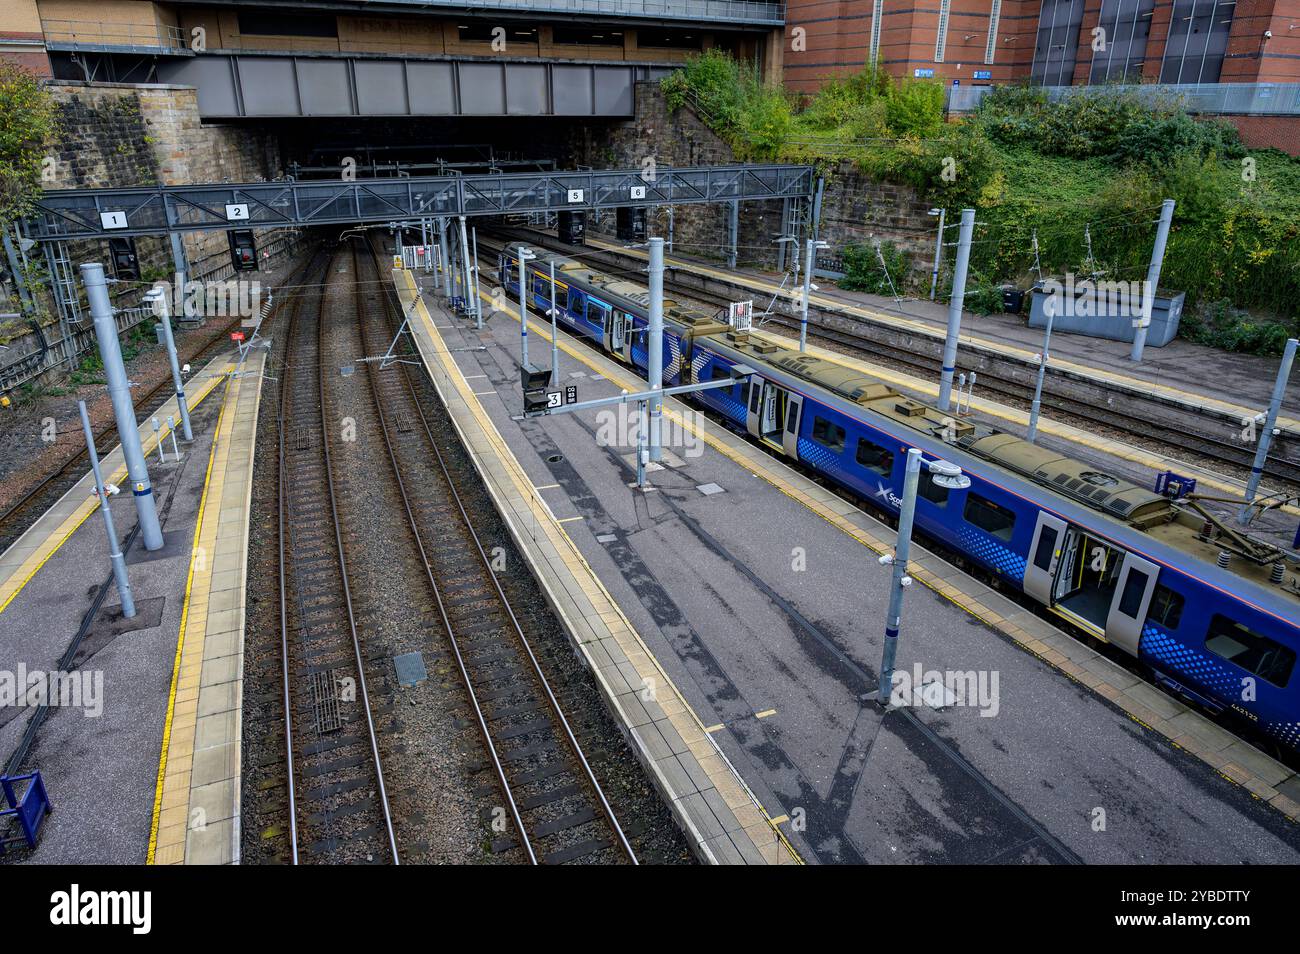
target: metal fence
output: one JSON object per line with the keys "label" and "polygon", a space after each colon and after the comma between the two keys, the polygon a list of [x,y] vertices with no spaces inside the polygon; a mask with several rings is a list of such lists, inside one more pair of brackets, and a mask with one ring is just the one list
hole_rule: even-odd
{"label": "metal fence", "polygon": [[[1213,84],[1157,84],[1042,87],[1050,100],[1058,100],[1071,96],[1135,95],[1153,105],[1178,105],[1191,113],[1211,115],[1271,115],[1300,116],[1300,83],[1217,83]],[[948,112],[956,114],[973,111],[979,103],[994,87],[955,86],[948,88]]]}
{"label": "metal fence", "polygon": [[140,24],[79,20],[41,20],[46,45],[121,49],[144,52],[155,52],[159,50],[186,50],[187,46],[184,33],[180,27],[162,24]]}

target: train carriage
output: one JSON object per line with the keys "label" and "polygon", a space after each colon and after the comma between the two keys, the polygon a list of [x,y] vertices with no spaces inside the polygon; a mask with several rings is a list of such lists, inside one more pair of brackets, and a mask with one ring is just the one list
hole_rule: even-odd
{"label": "train carriage", "polygon": [[[711,315],[669,300],[665,302],[665,383],[729,378],[732,365],[745,364],[757,372],[732,387],[700,392],[694,399],[723,417],[734,429],[805,466],[873,505],[896,514],[901,503],[904,460],[909,446],[960,465],[971,479],[971,487],[953,492],[935,484],[921,470],[915,522],[920,531],[1090,635],[1111,643],[1143,663],[1158,682],[1212,711],[1232,710],[1287,747],[1300,749],[1300,679],[1294,670],[1300,641],[1300,584],[1281,550],[1216,525],[1208,513],[985,425],[944,414],[859,371],[729,329]],[[544,254],[535,261],[530,299],[544,315],[550,308],[550,264],[556,264],[558,322],[645,373],[648,294],[643,286],[609,277],[564,256]],[[509,246],[501,254],[502,283],[517,296],[517,262]]]}

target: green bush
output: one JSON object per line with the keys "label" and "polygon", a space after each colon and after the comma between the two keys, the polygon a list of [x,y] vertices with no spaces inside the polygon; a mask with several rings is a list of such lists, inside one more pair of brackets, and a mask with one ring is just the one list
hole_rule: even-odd
{"label": "green bush", "polygon": [[34,75],[9,61],[0,59],[0,223],[12,221],[28,213],[41,192],[42,146],[53,136],[56,126],[56,113],[51,96],[42,88]]}
{"label": "green bush", "polygon": [[1270,319],[1256,319],[1244,310],[1233,307],[1229,301],[1220,300],[1198,308],[1186,310],[1180,321],[1179,336],[1184,339],[1229,351],[1263,355],[1281,355],[1287,340],[1300,332],[1300,322],[1293,320],[1290,324]]}
{"label": "green bush", "polygon": [[886,123],[892,135],[901,138],[925,138],[936,135],[943,125],[945,102],[945,88],[936,81],[914,80],[904,80],[891,86],[885,98],[886,108]]}
{"label": "green bush", "polygon": [[[853,243],[842,249],[841,258],[844,264],[844,277],[837,282],[843,289],[867,292],[873,294],[891,296],[895,288],[901,295],[911,270],[911,256],[890,241],[880,243],[878,255],[875,244]],[[882,257],[885,268],[881,268]]]}

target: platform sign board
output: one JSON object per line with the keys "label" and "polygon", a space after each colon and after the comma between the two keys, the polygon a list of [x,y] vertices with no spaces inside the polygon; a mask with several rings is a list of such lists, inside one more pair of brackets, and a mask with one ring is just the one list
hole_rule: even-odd
{"label": "platform sign board", "polygon": [[584,202],[584,189],[567,189],[567,201],[570,203],[580,203]]}
{"label": "platform sign board", "polygon": [[646,196],[646,186],[633,186],[630,190],[630,198],[634,200],[644,199]]}
{"label": "platform sign board", "polygon": [[752,300],[730,303],[728,307],[728,322],[733,329],[738,332],[748,332],[752,326]]}
{"label": "platform sign board", "polygon": [[394,255],[392,258],[392,267],[395,271],[404,267],[403,255]]}
{"label": "platform sign board", "polygon": [[122,211],[108,211],[106,212],[100,212],[101,223],[101,227],[106,230],[126,229],[128,224],[126,213]]}
{"label": "platform sign board", "polygon": [[242,343],[245,339],[245,333],[241,331],[230,332],[230,339],[237,344]]}
{"label": "platform sign board", "polygon": [[564,404],[572,404],[577,402],[577,385],[570,385],[565,387],[564,398]]}
{"label": "platform sign board", "polygon": [[564,395],[558,391],[547,392],[547,408],[552,409],[561,407],[564,403],[563,399]]}
{"label": "platform sign board", "polygon": [[226,203],[225,206],[225,213],[228,221],[248,221],[250,217],[248,204],[245,203],[235,204]]}

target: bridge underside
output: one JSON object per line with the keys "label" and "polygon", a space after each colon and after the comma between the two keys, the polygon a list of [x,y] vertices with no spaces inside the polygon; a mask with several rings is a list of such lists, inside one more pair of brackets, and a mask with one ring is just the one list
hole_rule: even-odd
{"label": "bridge underside", "polygon": [[637,80],[656,79],[672,71],[670,66],[523,61],[477,58],[424,59],[411,57],[210,54],[158,63],[158,76],[161,82],[197,87],[199,114],[205,120],[248,118],[425,116],[541,116],[627,118],[634,112],[633,86]]}

